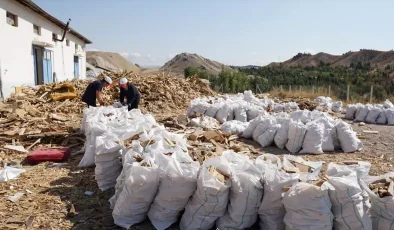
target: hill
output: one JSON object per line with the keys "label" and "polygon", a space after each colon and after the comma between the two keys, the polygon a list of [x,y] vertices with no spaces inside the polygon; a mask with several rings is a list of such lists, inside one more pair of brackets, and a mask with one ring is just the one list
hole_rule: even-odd
{"label": "hill", "polygon": [[213,61],[209,59],[203,57],[197,54],[183,53],[177,55],[172,59],[163,65],[159,70],[164,71],[171,72],[171,74],[179,75],[183,75],[184,73],[184,69],[188,67],[194,67],[202,70],[210,74],[217,75],[221,72],[223,65],[226,70],[232,70],[230,67],[216,61]]}
{"label": "hill", "polygon": [[141,69],[136,65],[132,63],[118,53],[105,52],[99,51],[87,51],[87,56],[86,61],[91,65],[97,68],[101,68],[106,70],[115,71],[119,71],[123,70],[132,71],[136,73],[140,72]]}
{"label": "hill", "polygon": [[348,52],[342,55],[334,55],[326,53],[321,52],[317,54],[313,55],[305,53],[299,53],[290,59],[286,61],[280,63],[276,62],[270,63],[268,66],[274,67],[275,66],[293,67],[297,66],[306,67],[308,66],[315,67],[322,63],[326,64],[333,67],[343,66],[346,67],[350,67],[352,64],[355,65],[359,62],[363,64],[369,62],[372,67],[380,69],[384,68],[388,65],[394,66],[394,51],[382,51],[362,49],[362,50],[354,52]]}

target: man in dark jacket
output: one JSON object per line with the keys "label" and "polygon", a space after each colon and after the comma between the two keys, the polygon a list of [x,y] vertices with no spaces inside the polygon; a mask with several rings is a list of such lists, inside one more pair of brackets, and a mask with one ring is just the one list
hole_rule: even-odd
{"label": "man in dark jacket", "polygon": [[96,107],[96,98],[102,107],[104,103],[102,99],[101,94],[103,87],[107,87],[112,83],[112,79],[107,76],[106,76],[101,80],[97,80],[93,82],[90,83],[86,89],[82,97],[82,101],[86,103],[89,107]]}
{"label": "man in dark jacket", "polygon": [[[138,109],[138,105],[140,100],[140,94],[135,86],[130,82],[128,82],[126,78],[121,78],[119,82],[120,86],[120,104],[121,102],[123,106],[128,106],[128,109],[129,111],[133,109]],[[124,100],[126,96],[127,101],[127,105],[124,101]]]}

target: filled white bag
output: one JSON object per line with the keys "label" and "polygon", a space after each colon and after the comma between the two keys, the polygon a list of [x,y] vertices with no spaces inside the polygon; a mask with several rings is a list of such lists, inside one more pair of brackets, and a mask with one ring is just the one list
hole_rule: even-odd
{"label": "filled white bag", "polygon": [[256,158],[255,162],[254,162],[256,166],[264,176],[267,168],[272,168],[280,170],[282,167],[282,163],[279,157],[273,154],[265,153]]}
{"label": "filled white bag", "polygon": [[[231,182],[230,178],[231,172],[230,166],[228,160],[222,156],[205,159],[200,171],[197,182],[197,189],[192,197],[186,206],[185,211],[180,222],[180,230],[196,230],[205,229],[207,230],[212,228],[218,218],[223,216],[227,209],[228,200]],[[211,166],[213,167],[225,177],[223,182],[208,171]]]}
{"label": "filled white bag", "polygon": [[256,142],[258,138],[261,134],[262,134],[270,127],[274,124],[276,123],[276,119],[271,117],[264,117],[261,123],[259,124],[258,124],[253,133],[253,138]]}
{"label": "filled white bag", "polygon": [[275,143],[278,148],[283,149],[288,141],[288,137],[289,125],[290,119],[282,119],[278,120],[278,122],[280,125],[280,127],[276,133],[274,140]]}
{"label": "filled white bag", "polygon": [[221,103],[216,103],[212,105],[205,111],[205,116],[206,116],[210,117],[215,118],[217,113],[222,105]]}
{"label": "filled white bag", "polygon": [[357,138],[356,134],[352,129],[350,125],[342,121],[341,121],[336,125],[336,129],[338,137],[342,150],[347,153],[348,152],[353,152],[361,150],[363,146],[362,142]]}
{"label": "filled white bag", "polygon": [[263,120],[263,116],[260,116],[255,118],[249,122],[247,127],[244,131],[242,135],[243,137],[247,138],[251,138],[253,137],[253,133],[256,128],[262,121]]}
{"label": "filled white bag", "polygon": [[206,98],[198,98],[192,100],[186,113],[187,116],[189,117],[195,115],[196,113],[203,114],[204,114],[207,109],[212,105],[208,103],[207,104]]}
{"label": "filled white bag", "polygon": [[191,119],[188,125],[192,127],[201,127],[207,129],[217,129],[220,125],[218,121],[214,118],[206,116],[201,116],[203,117],[199,117],[193,118]]}
{"label": "filled white bag", "polygon": [[332,230],[333,224],[333,215],[331,212],[331,203],[329,198],[327,189],[324,185],[320,187],[309,183],[299,182],[291,187],[284,195],[282,202],[284,204],[286,211],[284,218],[284,222],[286,225],[286,230],[324,230]]}
{"label": "filled white bag", "polygon": [[302,146],[305,135],[307,129],[305,125],[300,121],[291,121],[289,122],[288,141],[286,147],[290,152],[295,153],[299,152]]}
{"label": "filled white bag", "polygon": [[365,120],[365,121],[369,123],[374,124],[376,123],[377,119],[381,112],[381,109],[378,107],[372,107],[370,111],[369,111],[367,116]]}
{"label": "filled white bag", "polygon": [[371,218],[368,216],[367,209],[363,202],[362,190],[358,182],[357,173],[354,171],[347,169],[347,171],[343,171],[335,176],[330,176],[328,181],[327,186],[329,193],[330,200],[332,204],[332,211],[334,215],[334,221],[333,225],[335,230],[359,229],[368,230],[372,230],[372,225]]}
{"label": "filled white bag", "polygon": [[305,110],[300,110],[293,112],[290,114],[290,118],[296,121],[300,121],[305,124],[306,123],[310,120],[310,119],[311,112],[308,110],[303,109]]}
{"label": "filled white bag", "polygon": [[218,110],[216,114],[216,118],[219,122],[224,123],[226,120],[227,122],[228,115],[229,117],[230,112],[233,113],[232,107],[228,104],[226,104],[224,103],[222,107]]}
{"label": "filled white bag", "polygon": [[362,188],[366,190],[370,196],[371,202],[371,207],[370,214],[372,218],[372,230],[392,230],[394,227],[394,196],[387,196],[382,198],[378,197],[375,193],[370,190],[368,185],[378,180],[385,179],[394,178],[394,173],[391,172],[381,176],[372,176],[364,177],[361,182]]}
{"label": "filled white bag", "polygon": [[[189,158],[187,162],[180,162],[172,156],[170,157],[160,153],[156,155],[156,161],[160,166],[162,174],[160,181],[158,192],[153,202],[150,207],[148,214],[147,214],[152,224],[156,229],[161,230],[167,229],[169,227],[178,220],[180,213],[184,208],[195,191],[197,186],[197,176],[199,169],[199,162],[193,162],[191,158],[187,155],[188,159]],[[177,152],[172,154],[186,154],[188,153]]]}
{"label": "filled white bag", "polygon": [[243,122],[247,122],[247,115],[246,104],[244,103],[240,103],[236,105],[234,109],[234,116],[235,120]]}
{"label": "filled white bag", "polygon": [[246,113],[247,111],[247,120],[250,121],[258,117],[258,116],[262,116],[267,115],[267,113],[264,108],[256,106],[257,105],[250,105],[247,110]]}
{"label": "filled white bag", "polygon": [[[128,228],[135,224],[140,223],[146,219],[146,215],[157,192],[159,183],[159,170],[153,159],[148,156],[146,156],[144,160],[140,162],[133,162],[133,166],[130,166],[129,175],[125,175],[124,187],[120,193],[117,200],[112,213],[115,224],[121,227]],[[150,166],[142,166],[147,164]]]}
{"label": "filled white bag", "polygon": [[340,148],[339,142],[337,139],[337,137],[335,127],[336,121],[332,121],[330,120],[326,117],[315,120],[315,122],[322,123],[324,126],[324,130],[322,144],[322,151],[325,152],[331,152],[335,150],[334,139],[339,143],[337,144]]}
{"label": "filled white bag", "polygon": [[284,187],[293,185],[298,183],[299,175],[298,173],[287,173],[283,171],[280,171],[280,168],[275,168],[275,163],[270,167],[266,167],[264,175],[264,194],[262,202],[259,208],[258,212],[260,219],[259,224],[261,230],[285,230],[285,225],[283,221],[286,212],[283,203],[282,205],[283,189]]}
{"label": "filled white bag", "polygon": [[229,202],[227,210],[225,214],[217,220],[216,225],[217,229],[243,229],[251,227],[257,220],[258,214],[257,212],[261,202],[263,194],[262,175],[259,169],[246,157],[244,155],[238,154],[232,151],[226,151],[222,154],[229,161],[232,170]]}
{"label": "filled white bag", "polygon": [[331,110],[334,112],[338,113],[342,111],[342,107],[343,105],[342,101],[340,101],[332,103]]}
{"label": "filled white bag", "polygon": [[324,129],[325,128],[323,123],[311,122],[306,125],[307,129],[302,146],[302,151],[301,149],[300,153],[304,153],[319,154],[323,153],[322,146],[323,141]]}
{"label": "filled white bag", "polygon": [[94,121],[94,122],[90,124],[91,130],[91,134],[85,138],[87,138],[85,152],[78,166],[79,167],[90,167],[95,165],[95,158],[96,152],[95,154],[96,142],[96,138],[102,135],[106,132],[107,128],[105,124],[98,121]]}
{"label": "filled white bag", "polygon": [[381,109],[381,112],[380,112],[378,117],[376,121],[377,124],[387,124],[387,119],[385,109]]}
{"label": "filled white bag", "polygon": [[371,105],[363,105],[365,106],[361,106],[357,115],[356,116],[355,121],[358,122],[364,122],[365,120],[368,115],[368,114],[372,107]]}
{"label": "filled white bag", "polygon": [[257,142],[263,147],[265,147],[269,146],[273,143],[274,139],[275,136],[277,132],[281,126],[280,124],[273,124],[273,125],[269,127],[266,131],[257,138]]}
{"label": "filled white bag", "polygon": [[274,109],[275,112],[280,112],[284,111],[284,106],[280,104],[275,104],[273,109]]}
{"label": "filled white bag", "polygon": [[348,104],[346,107],[346,111],[345,118],[349,120],[353,120],[355,119],[355,115],[357,110],[357,106],[353,104]]}
{"label": "filled white bag", "polygon": [[233,120],[231,121],[227,121],[223,123],[220,129],[225,133],[239,135],[241,135],[248,126],[250,124],[247,122],[242,122],[237,120]]}
{"label": "filled white bag", "polygon": [[390,100],[386,99],[383,105],[384,107],[384,108],[388,109],[389,108],[394,108],[394,106],[391,102]]}
{"label": "filled white bag", "polygon": [[387,124],[390,125],[394,125],[394,108],[388,108],[390,109],[386,109],[385,113],[387,120]]}

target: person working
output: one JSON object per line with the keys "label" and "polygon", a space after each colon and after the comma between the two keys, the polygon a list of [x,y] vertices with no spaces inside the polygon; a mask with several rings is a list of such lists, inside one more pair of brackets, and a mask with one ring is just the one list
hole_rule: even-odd
{"label": "person working", "polygon": [[104,104],[103,100],[101,96],[102,89],[109,86],[112,82],[111,78],[107,76],[106,76],[101,80],[97,80],[93,82],[90,83],[87,87],[82,97],[82,101],[86,103],[89,106],[96,107],[96,98],[102,107]]}
{"label": "person working", "polygon": [[[129,111],[133,109],[138,109],[138,105],[140,100],[140,94],[135,86],[130,82],[128,82],[126,78],[121,78],[119,82],[120,86],[120,104],[121,102],[123,106],[128,106],[128,109]],[[124,103],[124,102],[125,96],[127,100],[127,104]]]}

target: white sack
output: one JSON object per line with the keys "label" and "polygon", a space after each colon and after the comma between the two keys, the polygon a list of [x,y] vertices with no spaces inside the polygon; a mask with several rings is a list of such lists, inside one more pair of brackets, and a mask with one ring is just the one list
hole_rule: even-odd
{"label": "white sack", "polygon": [[246,105],[242,103],[240,104],[238,104],[234,109],[234,114],[235,120],[243,122],[247,122],[247,114]]}
{"label": "white sack", "polygon": [[219,126],[219,122],[214,118],[206,116],[201,116],[203,117],[199,117],[193,118],[191,119],[188,125],[194,127],[200,127],[208,129],[217,129]]}
{"label": "white sack", "polygon": [[212,105],[205,111],[205,116],[206,116],[210,117],[215,118],[217,113],[222,105],[221,103],[216,103]]}
{"label": "white sack", "polygon": [[357,138],[356,134],[352,129],[350,125],[342,121],[341,121],[336,125],[336,129],[338,137],[342,150],[347,153],[348,152],[353,152],[361,150],[363,147],[363,143]]}
{"label": "white sack", "polygon": [[232,113],[233,111],[230,105],[228,104],[224,104],[218,111],[216,114],[216,118],[219,122],[224,123],[226,120],[227,122],[227,117],[229,116],[230,112]]}
{"label": "white sack", "polygon": [[[146,215],[153,200],[157,192],[159,181],[159,171],[157,166],[153,163],[152,159],[145,158],[145,160],[141,162],[134,162],[132,168],[130,166],[129,175],[127,175],[124,183],[124,187],[120,193],[117,200],[112,214],[114,219],[114,223],[117,225],[128,229],[135,224],[140,223],[146,219]],[[140,166],[144,162],[148,162],[153,166],[151,167]]]}
{"label": "white sack", "polygon": [[320,187],[307,183],[301,182],[292,186],[289,191],[285,193],[282,202],[285,206],[286,212],[284,219],[284,223],[286,224],[286,230],[304,230],[308,229],[312,230],[332,230],[333,224],[333,215],[331,212],[331,203],[329,198],[327,189],[324,186]]}
{"label": "white sack", "polygon": [[232,151],[226,151],[222,153],[230,162],[233,172],[231,176],[231,182],[229,202],[228,208],[224,216],[219,218],[216,223],[216,227],[219,229],[243,229],[251,227],[257,220],[258,215],[257,212],[260,205],[263,194],[262,176],[258,168],[248,159],[244,155],[238,154]]}
{"label": "white sack", "polygon": [[196,190],[197,184],[197,176],[199,169],[199,163],[191,161],[182,163],[172,157],[168,157],[163,154],[157,154],[156,161],[167,162],[165,167],[163,169],[163,174],[161,177],[158,192],[147,214],[153,225],[156,229],[161,230],[167,229],[169,227],[178,220],[180,213],[185,207],[190,198]]}
{"label": "white sack", "polygon": [[352,104],[348,104],[346,107],[346,111],[345,118],[349,120],[354,120],[355,118],[355,116],[357,109],[356,105]]}
{"label": "white sack", "polygon": [[367,105],[360,107],[359,113],[357,115],[355,119],[356,122],[364,122],[368,114],[372,107],[373,106]]}
{"label": "white sack", "polygon": [[367,122],[373,124],[375,124],[378,117],[381,112],[381,109],[378,107],[372,107],[370,111],[369,111],[367,116],[365,120]]}
{"label": "white sack", "polygon": [[394,108],[390,108],[386,110],[385,113],[385,114],[387,118],[387,124],[390,125],[394,125]]}
{"label": "white sack", "polygon": [[372,230],[392,230],[394,226],[394,196],[389,196],[382,198],[379,197],[373,192],[369,189],[369,184],[378,180],[387,178],[394,177],[394,173],[393,172],[380,176],[369,176],[362,179],[361,184],[362,188],[366,190],[368,193],[372,202],[370,213],[372,218]]}
{"label": "white sack", "polygon": [[277,156],[273,154],[266,153],[261,155],[256,158],[255,163],[256,166],[264,176],[266,172],[264,171],[268,168],[272,168],[280,170],[282,168],[282,164],[280,158]]}
{"label": "white sack", "polygon": [[284,111],[284,106],[280,104],[275,104],[273,109],[274,109],[275,112],[280,112]]}
{"label": "white sack", "polygon": [[306,123],[310,120],[310,116],[311,112],[308,110],[303,109],[305,110],[300,110],[293,112],[290,114],[290,118],[291,118],[296,121],[300,121],[305,124]]}
{"label": "white sack", "polygon": [[301,149],[305,135],[307,129],[305,125],[299,121],[290,121],[289,125],[288,140],[286,147],[289,151],[293,153],[297,153]]}
{"label": "white sack", "polygon": [[389,101],[391,100],[386,99],[384,105],[383,103],[384,108],[388,109],[389,108],[394,108],[394,105]]}
{"label": "white sack", "polygon": [[323,137],[324,131],[324,124],[321,123],[311,122],[307,124],[307,129],[300,153],[304,153],[319,154],[323,153],[322,146]]}
{"label": "white sack", "polygon": [[246,112],[247,112],[247,120],[250,121],[258,117],[258,116],[262,116],[267,115],[267,113],[264,108],[255,106],[256,105],[250,105]]}
{"label": "white sack", "polygon": [[241,135],[248,126],[250,124],[247,122],[243,122],[236,120],[232,120],[234,121],[227,121],[224,123],[222,125],[220,129],[225,133],[239,135]]}
{"label": "white sack", "polygon": [[354,171],[347,169],[343,169],[349,171],[343,171],[337,176],[329,176],[329,180],[327,184],[328,189],[331,203],[332,203],[332,211],[334,215],[334,229],[337,230],[359,229],[368,230],[372,230],[372,224],[371,219],[368,215],[366,206],[364,206],[363,201],[362,190],[358,182],[357,173]]}
{"label": "white sack", "polygon": [[342,111],[342,107],[343,105],[342,101],[340,101],[332,103],[331,109],[332,111],[337,113]]}
{"label": "white sack", "polygon": [[324,130],[322,144],[322,148],[323,152],[330,152],[335,150],[334,140],[339,143],[337,144],[340,148],[339,142],[337,141],[337,137],[335,127],[335,121],[332,121],[326,117],[324,117],[316,120],[315,122],[319,122],[323,124],[324,126]]}
{"label": "white sack", "polygon": [[275,143],[278,148],[283,149],[288,141],[288,137],[289,125],[290,119],[280,119],[282,120],[278,120],[278,122],[280,125],[280,127],[276,133],[274,140]]}
{"label": "white sack", "polygon": [[212,166],[222,173],[230,177],[231,171],[229,163],[226,158],[221,156],[208,159],[203,163],[197,182],[197,189],[192,197],[186,206],[185,211],[180,222],[180,230],[191,230],[210,229],[214,226],[215,222],[218,218],[223,216],[226,211],[227,207],[231,182],[228,178],[225,182],[221,182],[208,171],[209,167]]}
{"label": "white sack", "polygon": [[247,138],[251,138],[253,137],[253,133],[257,126],[262,122],[263,118],[264,117],[260,116],[258,117],[257,117],[250,121],[247,127],[244,131],[242,135],[243,137]]}
{"label": "white sack", "polygon": [[275,124],[271,126],[265,131],[265,132],[258,137],[257,141],[262,147],[266,147],[271,145],[273,143],[274,139],[275,136],[277,131],[281,126],[280,124]]}
{"label": "white sack", "polygon": [[378,117],[376,121],[377,124],[387,124],[387,120],[386,113],[384,109],[381,109],[381,112],[380,112]]}
{"label": "white sack", "polygon": [[259,225],[261,230],[285,230],[285,225],[283,221],[286,212],[283,203],[282,205],[283,187],[293,185],[297,183],[299,178],[299,174],[295,173],[287,173],[274,168],[275,167],[265,168],[264,181],[264,194],[262,202],[259,208],[258,212],[260,219]]}
{"label": "white sack", "polygon": [[253,133],[253,138],[256,142],[258,138],[261,134],[262,134],[270,127],[274,124],[276,123],[276,119],[271,117],[264,117],[262,121],[255,129]]}

